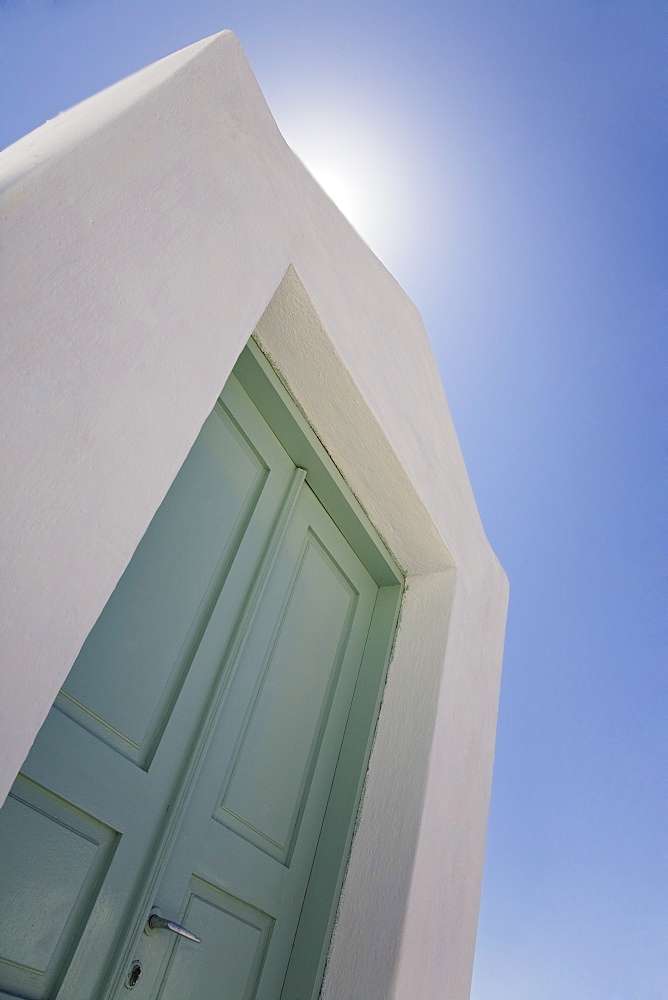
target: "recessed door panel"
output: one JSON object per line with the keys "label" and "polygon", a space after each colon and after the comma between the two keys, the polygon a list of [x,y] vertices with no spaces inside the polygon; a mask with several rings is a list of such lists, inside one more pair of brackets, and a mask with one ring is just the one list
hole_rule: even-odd
{"label": "recessed door panel", "polygon": [[230,771],[230,775],[217,817],[275,857],[287,863],[325,724],[356,605],[357,592],[322,545],[309,529],[293,578],[284,580],[287,599],[268,649],[266,659]]}
{"label": "recessed door panel", "polygon": [[24,778],[19,778],[0,813],[0,849],[7,860],[0,868],[0,978],[7,989],[36,1000],[49,996],[63,964],[64,958],[78,935],[83,918],[93,902],[103,874],[109,862],[116,839],[115,832]]}
{"label": "recessed door panel", "polygon": [[274,921],[269,915],[193,876],[182,921],[188,926],[196,926],[203,940],[200,946],[182,939],[174,942],[166,973],[157,994],[159,1000],[183,1000],[187,997],[208,998],[220,997],[226,1000],[252,1000],[255,996]]}
{"label": "recessed door panel", "polygon": [[86,641],[56,703],[61,710],[140,765],[148,764],[195,648],[212,603],[222,587],[235,551],[251,516],[267,474],[262,459],[222,405],[218,404],[205,424],[186,461],[138,547],[131,562]]}

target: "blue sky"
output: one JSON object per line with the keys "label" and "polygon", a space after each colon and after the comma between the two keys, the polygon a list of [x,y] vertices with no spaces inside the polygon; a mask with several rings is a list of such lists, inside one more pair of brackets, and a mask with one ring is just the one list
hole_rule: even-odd
{"label": "blue sky", "polygon": [[486,531],[511,580],[511,597],[473,1000],[663,1000],[668,994],[666,954],[666,689],[660,654],[667,644],[659,609],[666,551],[661,531],[660,460],[663,454],[660,339],[666,328],[667,191],[665,42],[667,23],[660,4],[638,0],[439,0],[324,4],[153,0],[0,0],[0,148],[60,111],[171,51],[228,26],[237,32],[285,137],[340,198],[352,221],[418,305],[430,334]]}

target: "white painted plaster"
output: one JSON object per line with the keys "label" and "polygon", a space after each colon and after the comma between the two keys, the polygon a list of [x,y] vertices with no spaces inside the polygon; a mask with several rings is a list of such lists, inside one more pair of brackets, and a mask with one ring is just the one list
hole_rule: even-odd
{"label": "white painted plaster", "polygon": [[0,698],[0,798],[4,797],[76,655],[181,464],[245,343],[254,330],[410,581],[324,986],[327,1000],[459,1000],[468,996],[479,896],[507,596],[506,580],[484,536],[429,344],[416,309],[283,142],[234,35],[222,33],[176,54],[65,113],[0,155],[2,330],[0,369],[4,415],[2,504],[3,670]]}

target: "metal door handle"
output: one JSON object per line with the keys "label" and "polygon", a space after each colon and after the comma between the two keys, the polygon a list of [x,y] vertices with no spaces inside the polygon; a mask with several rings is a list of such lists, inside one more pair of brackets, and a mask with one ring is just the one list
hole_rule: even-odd
{"label": "metal door handle", "polygon": [[183,926],[176,922],[163,917],[157,913],[153,912],[148,919],[148,926],[151,930],[166,929],[180,936],[200,944],[203,940]]}

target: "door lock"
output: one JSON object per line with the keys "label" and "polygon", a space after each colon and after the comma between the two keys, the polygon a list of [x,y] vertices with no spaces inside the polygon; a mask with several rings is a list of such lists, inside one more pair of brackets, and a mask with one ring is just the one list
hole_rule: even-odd
{"label": "door lock", "polygon": [[138,961],[134,961],[132,964],[125,983],[126,988],[130,990],[136,986],[142,974],[142,964]]}

